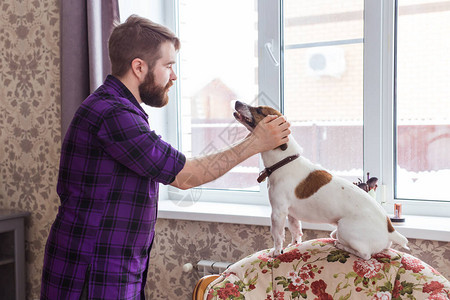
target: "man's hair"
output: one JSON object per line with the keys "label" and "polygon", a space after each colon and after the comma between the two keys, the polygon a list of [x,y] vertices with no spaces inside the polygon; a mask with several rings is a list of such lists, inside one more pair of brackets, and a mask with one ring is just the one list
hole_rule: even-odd
{"label": "man's hair", "polygon": [[142,58],[149,66],[149,70],[152,70],[157,60],[161,57],[160,48],[162,44],[168,41],[173,43],[174,47],[178,51],[180,47],[180,40],[168,28],[136,15],[131,15],[124,23],[116,25],[111,34],[109,40],[109,55],[111,63],[112,75],[117,76],[122,76],[128,71],[131,66],[131,62],[136,58]]}

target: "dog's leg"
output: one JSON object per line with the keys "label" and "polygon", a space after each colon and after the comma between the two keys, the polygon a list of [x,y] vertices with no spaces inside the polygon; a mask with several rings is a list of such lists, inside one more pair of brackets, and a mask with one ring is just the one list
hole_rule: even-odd
{"label": "dog's leg", "polygon": [[389,241],[386,247],[386,249],[387,249],[391,248],[392,244],[392,243],[393,242]]}
{"label": "dog's leg", "polygon": [[292,216],[290,214],[288,217],[288,225],[290,233],[291,233],[292,239],[291,243],[288,246],[288,247],[301,243],[303,234],[300,221]]}
{"label": "dog's leg", "polygon": [[281,254],[282,252],[283,244],[285,236],[285,222],[287,214],[288,213],[283,213],[272,210],[271,220],[272,224],[271,228],[271,232],[274,242],[274,248],[270,251],[269,255],[273,257],[275,257]]}
{"label": "dog's leg", "polygon": [[357,256],[360,257],[360,254],[349,246],[345,244],[338,240],[335,243],[335,247],[339,249],[347,252]]}
{"label": "dog's leg", "polygon": [[341,250],[348,252],[357,256],[365,260],[367,260],[371,259],[371,255],[366,253],[361,253],[346,245],[345,245],[337,240],[335,244],[335,247]]}
{"label": "dog's leg", "polygon": [[[366,260],[369,260],[371,257],[371,250],[370,245],[368,241],[364,235],[365,232],[362,230],[361,226],[357,227],[354,223],[354,219],[340,219],[337,230],[335,233],[336,239],[337,239],[335,245],[337,248],[348,252]],[[359,223],[359,224],[363,223],[362,221]]]}

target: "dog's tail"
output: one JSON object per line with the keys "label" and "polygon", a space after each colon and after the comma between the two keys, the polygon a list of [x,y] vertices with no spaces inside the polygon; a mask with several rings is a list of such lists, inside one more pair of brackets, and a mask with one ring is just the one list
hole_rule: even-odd
{"label": "dog's tail", "polygon": [[396,231],[391,222],[389,217],[387,217],[387,224],[389,235],[389,240],[398,244],[404,248],[408,250],[410,250],[411,249],[407,246],[408,242],[407,238],[401,234],[397,231]]}

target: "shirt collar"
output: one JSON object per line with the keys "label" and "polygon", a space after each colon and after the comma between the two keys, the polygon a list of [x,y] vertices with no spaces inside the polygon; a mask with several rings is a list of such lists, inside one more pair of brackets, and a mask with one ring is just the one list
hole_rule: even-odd
{"label": "shirt collar", "polygon": [[128,88],[118,79],[114,76],[112,75],[108,75],[106,79],[104,84],[114,89],[118,94],[118,95],[127,99],[136,106],[139,110],[143,112],[148,119],[148,115]]}

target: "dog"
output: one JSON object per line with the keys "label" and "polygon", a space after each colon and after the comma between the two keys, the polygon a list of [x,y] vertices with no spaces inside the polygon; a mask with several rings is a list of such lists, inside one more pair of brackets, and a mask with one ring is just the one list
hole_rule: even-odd
{"label": "dog", "polygon": [[[336,240],[336,247],[366,260],[370,259],[372,255],[390,247],[393,241],[408,250],[408,240],[394,229],[390,220],[381,206],[375,199],[351,182],[336,176],[302,156],[302,149],[290,134],[288,143],[280,146],[275,149],[261,153],[262,159],[266,168],[260,175],[258,183],[268,176],[268,190],[270,203],[272,208],[271,219],[271,232],[274,242],[274,247],[271,251],[271,256],[277,256],[281,254],[284,240],[286,216],[292,237],[291,245],[301,243],[302,230],[300,221],[315,223],[327,223],[338,227],[331,234],[332,238]],[[280,112],[268,106],[262,106],[254,107],[236,100],[233,105],[235,110],[233,114],[236,120],[245,126],[249,131],[253,131],[257,124],[268,115],[275,115],[282,116]]]}

